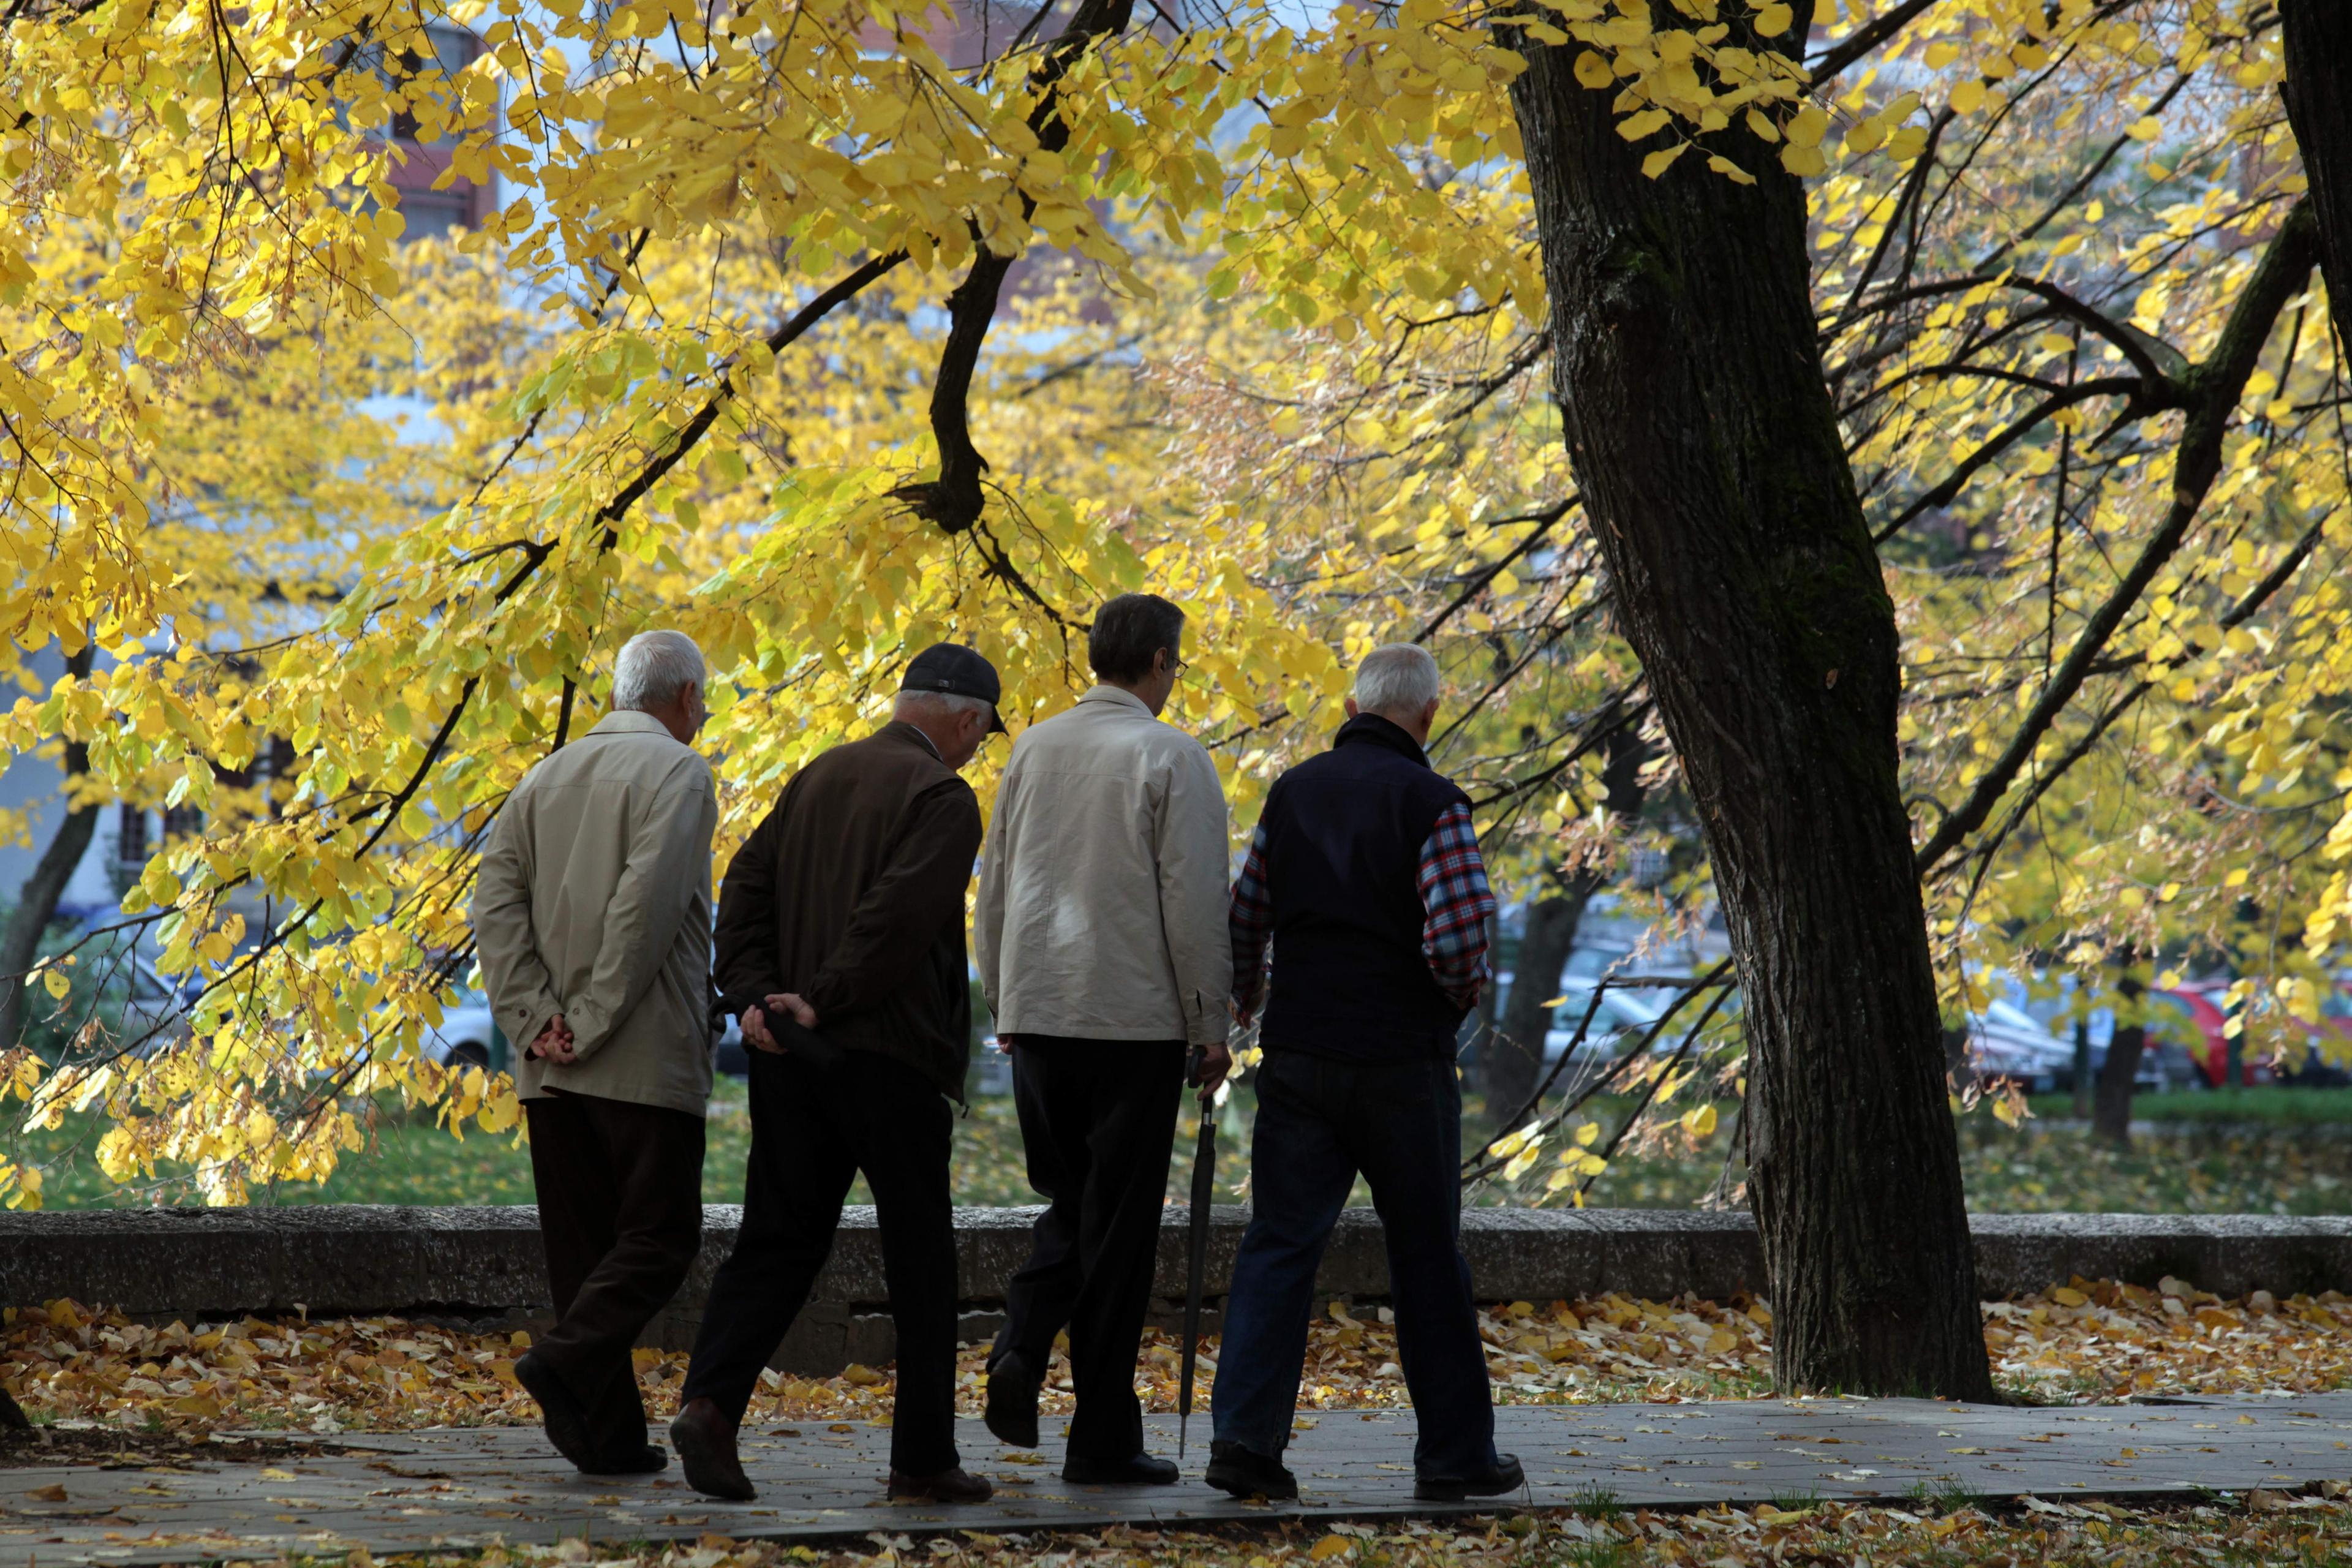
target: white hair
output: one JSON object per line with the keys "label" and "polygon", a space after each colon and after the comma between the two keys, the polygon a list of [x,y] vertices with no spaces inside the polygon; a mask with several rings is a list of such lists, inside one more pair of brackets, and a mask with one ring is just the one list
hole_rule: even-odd
{"label": "white hair", "polygon": [[893,714],[896,719],[904,720],[921,714],[954,714],[971,713],[986,715],[993,706],[982,698],[961,694],[918,690],[901,691],[895,700]]}
{"label": "white hair", "polygon": [[703,656],[692,639],[675,630],[654,630],[638,634],[624,646],[616,662],[612,698],[614,709],[643,710],[668,705],[688,683],[707,688],[707,668]]}
{"label": "white hair", "polygon": [[1367,656],[1357,670],[1352,695],[1360,710],[1389,715],[1402,713],[1417,716],[1440,692],[1440,675],[1435,660],[1424,647],[1410,643],[1382,646]]}

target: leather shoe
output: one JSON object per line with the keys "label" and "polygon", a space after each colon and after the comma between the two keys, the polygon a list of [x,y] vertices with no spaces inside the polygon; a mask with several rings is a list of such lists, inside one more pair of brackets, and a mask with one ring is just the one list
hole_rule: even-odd
{"label": "leather shoe", "polygon": [[1108,1462],[1070,1458],[1066,1462],[1061,1478],[1067,1482],[1083,1485],[1165,1485],[1176,1483],[1180,1476],[1175,1463],[1142,1452],[1126,1459]]}
{"label": "leather shoe", "polygon": [[1018,1352],[1008,1352],[989,1368],[984,1416],[986,1426],[1001,1442],[1015,1447],[1035,1448],[1039,1444],[1037,1405],[1041,1380]]}
{"label": "leather shoe", "polygon": [[932,1501],[946,1504],[970,1505],[986,1502],[993,1494],[993,1486],[985,1479],[972,1475],[959,1467],[925,1476],[913,1476],[893,1469],[888,1477],[887,1494],[892,1500]]}
{"label": "leather shoe", "polygon": [[709,1398],[691,1399],[672,1421],[668,1431],[688,1484],[705,1495],[727,1500],[751,1501],[757,1494],[743,1471],[737,1454],[735,1424],[730,1421]]}
{"label": "leather shoe", "polygon": [[591,1471],[599,1460],[583,1408],[556,1370],[535,1351],[528,1351],[514,1363],[513,1371],[517,1381],[541,1408],[543,1430],[561,1455],[583,1471]]}
{"label": "leather shoe", "polygon": [[1258,1454],[1237,1442],[1215,1439],[1212,1445],[1212,1457],[1203,1478],[1209,1485],[1241,1499],[1260,1498],[1272,1501],[1295,1500],[1299,1495],[1296,1478],[1279,1460]]}
{"label": "leather shoe", "polygon": [[1482,1475],[1468,1477],[1416,1477],[1414,1495],[1417,1500],[1459,1501],[1471,1497],[1495,1496],[1521,1489],[1525,1485],[1523,1467],[1515,1455],[1499,1455],[1496,1468]]}
{"label": "leather shoe", "polygon": [[626,1476],[656,1474],[667,1468],[668,1456],[662,1449],[649,1443],[639,1443],[634,1451],[607,1457],[593,1467],[582,1467],[583,1473],[593,1476]]}

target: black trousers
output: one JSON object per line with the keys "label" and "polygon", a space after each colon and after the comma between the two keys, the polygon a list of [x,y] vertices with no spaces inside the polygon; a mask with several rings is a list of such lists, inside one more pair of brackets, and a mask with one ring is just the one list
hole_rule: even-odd
{"label": "black trousers", "polygon": [[1016,1352],[1034,1374],[1045,1373],[1055,1335],[1066,1326],[1076,1407],[1066,1448],[1070,1457],[1117,1463],[1143,1451],[1142,1412],[1133,1384],[1155,1262],[1174,1131],[1185,1075],[1184,1043],[1063,1039],[1023,1035],[1013,1042],[1014,1092],[1031,1185],[1050,1203],[1034,1227],[1032,1256],[1007,1287],[1007,1321],[992,1351],[991,1366]]}
{"label": "black trousers", "polygon": [[579,1094],[562,1094],[524,1102],[540,1219],[557,1324],[533,1347],[581,1402],[600,1451],[629,1458],[646,1442],[646,1422],[630,1353],[646,1325],[673,1297],[699,1253],[705,1124],[701,1117],[668,1109]]}
{"label": "black trousers", "polygon": [[867,1051],[846,1050],[838,1065],[820,1072],[795,1057],[754,1050],[748,1057],[752,1136],[741,1228],[733,1252],[716,1272],[680,1401],[709,1396],[730,1420],[740,1422],[764,1369],[804,1303],[833,1245],[845,1199],[856,1174],[863,1171],[876,1200],[887,1293],[897,1336],[897,1380],[891,1464],[899,1472],[925,1476],[955,1468],[954,1397],[958,1265],[952,1227],[950,1174],[951,1117],[947,1099],[915,1068]]}

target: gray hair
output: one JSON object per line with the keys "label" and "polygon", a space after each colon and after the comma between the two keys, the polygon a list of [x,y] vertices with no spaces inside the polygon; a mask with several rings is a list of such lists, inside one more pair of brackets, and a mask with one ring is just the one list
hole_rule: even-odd
{"label": "gray hair", "polygon": [[612,698],[614,709],[644,710],[669,704],[688,683],[707,688],[707,668],[703,656],[692,639],[675,630],[654,630],[638,634],[624,646],[616,662]]}
{"label": "gray hair", "polygon": [[1435,660],[1426,649],[1412,643],[1384,645],[1367,656],[1357,670],[1352,694],[1360,710],[1389,714],[1401,712],[1416,715],[1440,695],[1440,674]]}
{"label": "gray hair", "polygon": [[903,720],[919,714],[940,714],[949,715],[967,713],[988,714],[993,706],[982,698],[960,694],[918,690],[899,692],[894,702],[893,718]]}

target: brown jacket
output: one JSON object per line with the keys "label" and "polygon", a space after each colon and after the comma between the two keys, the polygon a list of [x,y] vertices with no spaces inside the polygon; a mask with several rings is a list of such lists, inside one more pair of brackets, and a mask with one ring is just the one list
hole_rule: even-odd
{"label": "brown jacket", "polygon": [[722,886],[717,925],[717,977],[728,1010],[739,1014],[772,993],[797,992],[817,1011],[820,1032],[840,1046],[889,1056],[919,1068],[946,1093],[961,1098],[969,1051],[970,998],[964,934],[964,896],[983,832],[976,795],[914,726],[893,721],[871,737],[833,748],[801,771],[734,858]]}

